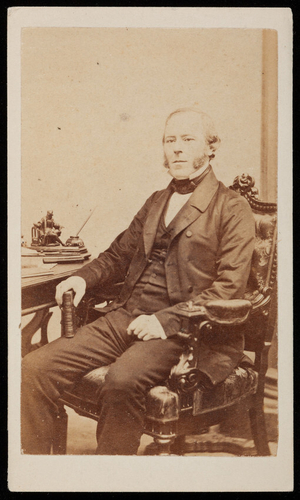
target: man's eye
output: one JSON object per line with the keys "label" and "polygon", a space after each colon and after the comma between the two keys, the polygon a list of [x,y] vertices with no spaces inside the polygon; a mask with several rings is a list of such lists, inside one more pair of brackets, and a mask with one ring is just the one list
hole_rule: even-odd
{"label": "man's eye", "polygon": [[168,143],[175,142],[175,140],[173,139],[167,139],[166,142]]}
{"label": "man's eye", "polygon": [[186,138],[183,140],[188,141],[194,141],[194,138]]}

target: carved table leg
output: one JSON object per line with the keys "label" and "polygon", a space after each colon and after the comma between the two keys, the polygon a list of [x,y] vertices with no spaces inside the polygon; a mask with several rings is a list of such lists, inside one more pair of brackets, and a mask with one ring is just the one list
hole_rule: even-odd
{"label": "carved table leg", "polygon": [[[47,330],[48,323],[53,313],[49,311],[48,307],[37,311],[32,319],[22,330],[22,358],[28,353],[37,348],[48,343]],[[41,338],[40,342],[35,344],[31,344],[32,337],[39,329],[41,327]]]}
{"label": "carved table leg", "polygon": [[38,342],[38,347],[40,347],[47,344],[48,342],[48,333],[47,328],[48,330],[48,325],[49,321],[53,314],[53,312],[48,311],[48,313],[44,318],[41,325],[41,339],[39,343]]}

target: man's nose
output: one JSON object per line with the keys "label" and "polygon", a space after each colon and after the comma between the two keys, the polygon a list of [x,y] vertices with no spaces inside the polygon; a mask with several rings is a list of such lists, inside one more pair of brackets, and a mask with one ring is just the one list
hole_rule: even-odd
{"label": "man's nose", "polygon": [[178,143],[174,144],[174,153],[177,154],[182,153],[183,151],[182,145],[177,142]]}

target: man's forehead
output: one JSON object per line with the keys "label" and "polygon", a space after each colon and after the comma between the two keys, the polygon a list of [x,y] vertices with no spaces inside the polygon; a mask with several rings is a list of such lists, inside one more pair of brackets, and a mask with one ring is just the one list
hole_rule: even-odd
{"label": "man's forehead", "polygon": [[165,135],[173,135],[173,133],[190,133],[194,132],[195,133],[199,133],[203,134],[203,130],[202,119],[201,115],[195,112],[189,111],[181,112],[176,113],[170,117],[166,124],[165,131]]}

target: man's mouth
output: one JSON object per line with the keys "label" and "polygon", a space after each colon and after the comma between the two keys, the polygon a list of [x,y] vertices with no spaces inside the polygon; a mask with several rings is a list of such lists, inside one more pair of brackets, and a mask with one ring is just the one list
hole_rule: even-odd
{"label": "man's mouth", "polygon": [[173,161],[173,163],[185,163],[188,161],[182,160],[177,160]]}

